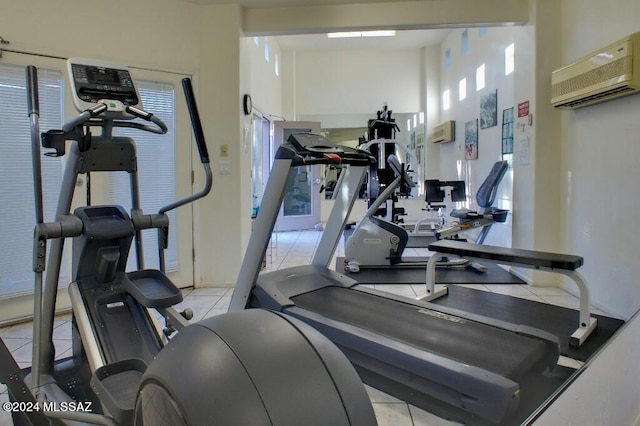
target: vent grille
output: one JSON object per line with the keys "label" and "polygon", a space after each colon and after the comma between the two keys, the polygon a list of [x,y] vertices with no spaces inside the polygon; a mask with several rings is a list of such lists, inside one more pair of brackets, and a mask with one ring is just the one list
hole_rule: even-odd
{"label": "vent grille", "polygon": [[610,99],[632,93],[638,90],[628,86],[623,86],[616,88],[610,89],[606,91],[600,92],[583,98],[568,102],[564,103],[557,104],[556,107],[562,107],[569,108],[579,106],[588,106],[586,105],[597,103],[606,99]]}
{"label": "vent grille", "polygon": [[632,72],[632,61],[630,56],[626,56],[609,63],[555,84],[552,87],[552,96],[557,97],[587,89],[593,86],[601,85],[613,79],[619,79],[625,76],[630,76]]}
{"label": "vent grille", "polygon": [[619,97],[640,92],[640,31],[590,54],[552,73],[551,102],[554,107],[561,108],[576,108],[602,102]]}
{"label": "vent grille", "polygon": [[432,134],[432,142],[436,143],[449,142],[455,140],[455,121],[451,120],[437,125],[433,127]]}

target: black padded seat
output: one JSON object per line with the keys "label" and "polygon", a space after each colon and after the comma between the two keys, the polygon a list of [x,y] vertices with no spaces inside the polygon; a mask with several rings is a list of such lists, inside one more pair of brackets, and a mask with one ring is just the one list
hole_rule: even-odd
{"label": "black padded seat", "polygon": [[506,262],[537,267],[542,267],[574,271],[583,265],[584,259],[580,256],[527,250],[474,244],[460,241],[450,240],[440,240],[430,244],[427,248],[431,251],[448,254],[492,260],[499,262]]}

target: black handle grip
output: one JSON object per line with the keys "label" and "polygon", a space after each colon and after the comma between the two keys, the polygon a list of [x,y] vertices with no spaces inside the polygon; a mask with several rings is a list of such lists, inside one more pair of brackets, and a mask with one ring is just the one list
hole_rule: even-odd
{"label": "black handle grip", "polygon": [[182,84],[191,120],[196,142],[201,160],[202,164],[209,163],[209,158],[208,151],[204,134],[193,90],[192,83],[190,78],[182,78]]}
{"label": "black handle grip", "polygon": [[28,115],[34,114],[34,113],[39,115],[39,102],[38,87],[37,68],[31,65],[26,67],[27,91],[27,99]]}

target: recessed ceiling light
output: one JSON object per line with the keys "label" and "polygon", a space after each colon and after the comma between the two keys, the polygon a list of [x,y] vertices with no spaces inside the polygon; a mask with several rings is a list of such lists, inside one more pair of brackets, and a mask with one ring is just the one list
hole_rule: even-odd
{"label": "recessed ceiling light", "polygon": [[350,38],[373,37],[387,37],[396,35],[396,30],[375,30],[377,31],[343,32],[335,32],[327,34],[328,38]]}

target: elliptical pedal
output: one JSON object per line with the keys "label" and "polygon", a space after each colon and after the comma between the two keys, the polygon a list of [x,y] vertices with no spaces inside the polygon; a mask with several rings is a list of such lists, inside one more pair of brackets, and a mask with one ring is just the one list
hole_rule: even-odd
{"label": "elliptical pedal", "polygon": [[143,375],[147,368],[146,363],[139,359],[128,359],[105,365],[97,369],[93,374],[91,381],[91,386],[94,391],[108,411],[118,423],[127,424],[132,424],[133,417],[138,391]]}

